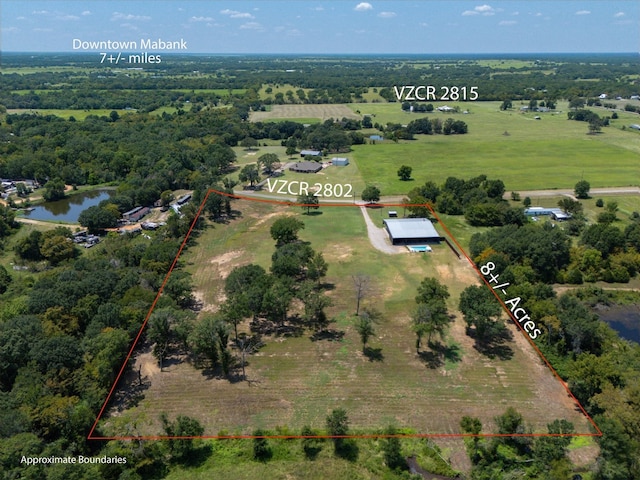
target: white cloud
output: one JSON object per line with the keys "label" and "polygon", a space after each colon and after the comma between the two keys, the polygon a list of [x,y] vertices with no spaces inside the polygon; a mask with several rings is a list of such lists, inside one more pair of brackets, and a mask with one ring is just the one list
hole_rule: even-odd
{"label": "white cloud", "polygon": [[7,27],[9,28],[4,28],[0,29],[2,32],[3,33],[16,33],[20,31],[17,27]]}
{"label": "white cloud", "polygon": [[66,21],[68,20],[75,21],[80,19],[80,17],[73,15],[57,15],[56,18],[58,20],[62,20]]}
{"label": "white cloud", "polygon": [[491,6],[484,4],[485,5],[477,6],[473,9],[477,11],[480,12],[486,12],[493,11],[493,9]]}
{"label": "white cloud", "polygon": [[260,23],[256,22],[248,22],[240,26],[241,29],[252,30],[262,30],[264,29],[262,25]]}
{"label": "white cloud", "polygon": [[90,16],[92,14],[91,11],[87,10],[86,10],[81,13],[82,16]]}
{"label": "white cloud", "polygon": [[111,20],[114,21],[118,20],[133,21],[146,21],[151,20],[151,16],[136,15],[130,14],[126,14],[119,12],[114,12],[112,15]]}
{"label": "white cloud", "polygon": [[517,16],[521,13],[517,11],[515,12],[513,12],[512,14],[513,16]]}
{"label": "white cloud", "polygon": [[491,16],[495,15],[496,9],[486,4],[476,6],[473,10],[465,10],[462,14],[462,16],[474,16],[476,15]]}
{"label": "white cloud", "polygon": [[544,15],[540,12],[538,12],[533,15],[536,17],[540,17]]}
{"label": "white cloud", "polygon": [[17,20],[26,20],[26,17],[22,16],[20,16],[15,19]]}
{"label": "white cloud", "polygon": [[201,16],[195,17],[197,16],[193,16],[188,20],[191,22],[210,22],[214,20],[212,17],[205,17]]}
{"label": "white cloud", "polygon": [[625,13],[623,12],[616,12],[618,13],[614,14],[614,18],[620,18],[625,16]]}
{"label": "white cloud", "polygon": [[359,12],[371,10],[373,9],[373,7],[370,3],[366,2],[361,2],[353,9],[356,11],[361,11]]}
{"label": "white cloud", "polygon": [[50,12],[46,10],[38,10],[31,13],[34,15],[48,15]]}
{"label": "white cloud", "polygon": [[292,29],[288,31],[285,33],[289,36],[301,36],[302,34],[302,32],[300,30],[296,29]]}
{"label": "white cloud", "polygon": [[378,17],[385,18],[392,18],[396,16],[396,13],[394,12],[382,12],[378,14]]}
{"label": "white cloud", "polygon": [[315,11],[324,11],[324,7],[320,6],[318,6],[312,9]]}
{"label": "white cloud", "polygon": [[517,24],[518,22],[514,20],[503,20],[505,21],[500,21],[498,25],[503,26],[509,26]]}
{"label": "white cloud", "polygon": [[254,19],[255,17],[251,14],[246,12],[242,12],[228,9],[224,9],[219,12],[224,15],[228,15],[231,18],[239,18]]}
{"label": "white cloud", "polygon": [[136,25],[128,23],[124,23],[120,24],[121,29],[122,28],[125,28],[133,31],[137,31],[140,29]]}
{"label": "white cloud", "polygon": [[575,13],[575,15],[589,15],[591,12],[587,10],[580,10]]}

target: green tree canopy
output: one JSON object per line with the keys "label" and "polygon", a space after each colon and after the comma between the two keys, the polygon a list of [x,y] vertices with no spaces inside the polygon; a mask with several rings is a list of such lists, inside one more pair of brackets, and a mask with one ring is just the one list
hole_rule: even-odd
{"label": "green tree canopy", "polygon": [[277,242],[277,246],[279,246],[297,241],[298,237],[298,231],[304,228],[304,222],[293,217],[285,217],[283,218],[278,218],[273,224],[270,230],[271,236]]}
{"label": "green tree canopy", "polygon": [[362,192],[361,196],[362,200],[371,203],[377,203],[380,199],[380,189],[373,185],[368,185]]}

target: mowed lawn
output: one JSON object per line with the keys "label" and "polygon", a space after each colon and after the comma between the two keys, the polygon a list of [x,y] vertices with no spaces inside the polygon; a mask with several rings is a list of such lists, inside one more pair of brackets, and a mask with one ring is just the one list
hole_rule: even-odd
{"label": "mowed lawn", "polygon": [[[546,424],[561,417],[574,423],[578,432],[588,432],[586,420],[577,412],[563,387],[555,380],[519,332],[512,328],[514,339],[510,344],[514,356],[508,360],[489,359],[476,351],[455,308],[462,289],[479,281],[476,273],[465,260],[458,260],[444,244],[435,247],[432,254],[387,255],[371,248],[360,209],[351,207],[321,207],[320,214],[308,216],[295,208],[241,200],[233,204],[243,215],[227,225],[217,225],[204,231],[182,259],[185,268],[192,273],[197,296],[203,301],[205,311],[214,312],[223,298],[223,280],[234,267],[254,262],[268,268],[275,244],[268,234],[271,224],[282,215],[295,215],[306,224],[299,236],[321,252],[330,266],[325,281],[333,287],[328,293],[334,303],[327,311],[333,322],[329,327],[332,339],[312,339],[312,331],[304,330],[297,336],[265,337],[266,346],[249,358],[247,374],[251,382],[231,382],[196,369],[183,358],[175,355],[161,373],[147,349],[139,352],[135,360],[150,385],[138,405],[105,421],[105,430],[120,435],[135,418],[136,434],[151,435],[161,433],[159,414],[195,416],[203,425],[207,436],[223,433],[249,434],[257,428],[286,427],[295,434],[306,424],[323,431],[327,414],[334,408],[346,408],[353,433],[371,433],[391,424],[421,433],[460,433],[459,422],[464,414],[482,418],[485,433],[495,431],[494,418],[511,406],[522,413],[535,432],[546,432]],[[444,343],[448,348],[448,357],[437,357],[431,365],[415,353],[415,336],[409,326],[418,284],[425,276],[434,276],[447,285],[452,295],[447,305],[456,318]],[[363,356],[361,343],[354,326],[355,299],[352,275],[370,275],[372,288],[363,305],[379,309],[384,316],[369,344],[376,358]],[[370,217],[378,225],[381,215],[374,210]],[[300,305],[293,305],[290,314],[299,313]]]}
{"label": "mowed lawn", "polygon": [[[463,120],[469,126],[469,133],[464,135],[417,135],[415,140],[395,143],[389,140],[353,147],[353,156],[365,182],[378,185],[384,195],[405,193],[414,186],[429,180],[441,183],[449,176],[468,178],[482,174],[503,180],[508,190],[571,188],[581,179],[587,179],[593,187],[636,185],[639,177],[638,156],[640,149],[640,136],[633,131],[624,131],[620,128],[630,120],[625,117],[614,121],[598,135],[587,135],[587,123],[567,120],[566,111],[560,113],[520,114],[518,103],[513,106],[517,109],[506,112],[499,111],[499,102],[459,103],[461,110],[468,109],[470,114],[420,113],[408,113],[400,111],[400,104],[353,104],[350,108],[375,115],[372,121],[382,123],[393,122],[404,124],[421,117]],[[396,171],[402,165],[412,166],[414,182],[401,182]],[[541,120],[533,119],[538,114]]]}

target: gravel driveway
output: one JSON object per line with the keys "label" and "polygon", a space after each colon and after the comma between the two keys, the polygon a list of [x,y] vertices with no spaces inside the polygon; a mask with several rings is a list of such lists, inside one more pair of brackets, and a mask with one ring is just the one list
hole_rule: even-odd
{"label": "gravel driveway", "polygon": [[386,230],[376,226],[369,216],[368,209],[364,206],[360,206],[367,228],[369,240],[374,248],[388,254],[397,254],[406,252],[406,248],[399,246],[394,246],[390,244]]}

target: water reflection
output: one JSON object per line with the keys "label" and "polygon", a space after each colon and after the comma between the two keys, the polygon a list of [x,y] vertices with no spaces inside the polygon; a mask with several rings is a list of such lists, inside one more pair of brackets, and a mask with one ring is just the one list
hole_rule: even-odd
{"label": "water reflection", "polygon": [[107,190],[93,190],[72,195],[64,199],[52,202],[48,202],[37,206],[30,212],[25,212],[25,217],[38,220],[51,221],[61,221],[71,223],[76,223],[81,212],[89,207],[98,205],[102,201],[111,197],[113,191]]}
{"label": "water reflection", "polygon": [[640,343],[640,305],[632,305],[628,306],[617,306],[598,311],[599,318],[608,323],[610,327],[617,331],[622,338]]}

